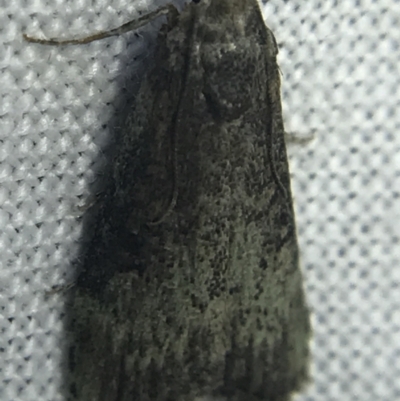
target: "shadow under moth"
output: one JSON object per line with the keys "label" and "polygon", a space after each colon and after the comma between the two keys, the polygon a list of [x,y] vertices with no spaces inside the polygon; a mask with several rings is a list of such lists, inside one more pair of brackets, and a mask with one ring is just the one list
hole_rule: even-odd
{"label": "shadow under moth", "polygon": [[203,0],[190,2],[180,14],[170,4],[117,30],[74,41],[41,40],[25,37],[29,41],[49,44],[84,43],[139,27],[159,15],[166,14],[168,20],[159,33],[154,66],[142,84],[116,146],[111,183],[98,202],[93,236],[85,254],[73,293],[70,310],[74,339],[70,352],[71,397],[84,401],[194,401],[198,400],[277,401],[289,400],[293,392],[300,390],[308,378],[310,323],[302,285],[280,100],[280,75],[276,59],[278,50],[273,34],[265,25],[257,0]]}

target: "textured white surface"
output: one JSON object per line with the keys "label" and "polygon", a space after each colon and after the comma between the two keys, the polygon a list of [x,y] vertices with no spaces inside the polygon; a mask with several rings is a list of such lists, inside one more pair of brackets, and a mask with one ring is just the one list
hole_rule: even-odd
{"label": "textured white surface", "polygon": [[[298,136],[315,134],[315,139],[307,145],[289,147],[307,297],[313,313],[314,334],[313,349],[313,384],[298,400],[391,401],[400,399],[400,246],[400,134],[400,90],[400,2],[395,0],[363,1],[272,0],[264,8],[267,23],[273,30],[281,47],[280,64],[283,76],[284,115],[288,132]],[[67,282],[71,277],[71,263],[77,254],[81,222],[75,218],[78,206],[85,202],[97,172],[105,159],[104,148],[121,122],[120,116],[131,96],[128,90],[140,79],[139,68],[150,53],[149,45],[156,26],[143,28],[138,35],[131,34],[83,46],[54,48],[25,43],[21,38],[22,32],[49,37],[71,37],[113,27],[165,2],[147,0],[13,0],[0,0],[0,350],[0,400],[5,401],[33,401],[64,400],[61,389],[61,348],[63,332],[63,296],[54,296],[46,301],[43,293],[53,285]]]}

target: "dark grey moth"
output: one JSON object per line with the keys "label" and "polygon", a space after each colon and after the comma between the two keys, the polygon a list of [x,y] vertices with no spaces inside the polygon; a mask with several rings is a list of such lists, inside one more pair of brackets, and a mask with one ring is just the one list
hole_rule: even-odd
{"label": "dark grey moth", "polygon": [[99,201],[94,234],[83,260],[83,266],[76,282],[71,309],[74,345],[71,349],[72,395],[82,401],[188,401],[211,399],[241,401],[287,401],[308,379],[310,323],[302,285],[280,100],[280,75],[276,59],[278,50],[273,34],[265,25],[257,0],[203,0],[188,4],[180,15],[170,6],[152,14],[168,14],[168,22],[160,31],[154,67],[143,83],[119,140],[113,162],[112,182]]}

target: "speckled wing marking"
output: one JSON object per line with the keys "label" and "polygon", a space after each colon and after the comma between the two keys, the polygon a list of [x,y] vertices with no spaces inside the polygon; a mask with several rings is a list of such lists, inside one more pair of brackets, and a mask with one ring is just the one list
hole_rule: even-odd
{"label": "speckled wing marking", "polygon": [[72,395],[78,399],[88,401],[190,401],[205,396],[241,401],[261,400],[274,401],[289,400],[293,391],[299,390],[308,377],[308,347],[310,328],[298,262],[298,250],[283,129],[280,95],[280,78],[276,59],[277,49],[273,35],[265,25],[256,0],[203,0],[198,4],[192,3],[161,29],[155,67],[143,84],[117,147],[111,186],[101,201],[92,242],[88,247],[70,311],[74,341],[71,351]]}

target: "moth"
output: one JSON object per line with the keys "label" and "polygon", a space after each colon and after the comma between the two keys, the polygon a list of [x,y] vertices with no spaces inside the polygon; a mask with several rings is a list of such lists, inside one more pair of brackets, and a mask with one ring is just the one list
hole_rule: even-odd
{"label": "moth", "polygon": [[[241,401],[288,401],[308,380],[310,321],[303,289],[283,125],[280,92],[280,74],[277,62],[278,48],[272,32],[266,27],[257,0],[203,0],[190,2],[180,14],[169,4],[137,22],[135,28],[164,13],[169,17],[159,33],[154,65],[143,82],[121,133],[112,162],[111,183],[99,200],[92,239],[84,254],[70,309],[73,344],[68,353],[72,398],[87,401],[170,401],[220,400]],[[71,43],[83,43],[133,28],[128,24],[122,28]],[[29,41],[56,44],[60,41],[41,41],[26,37]]]}

